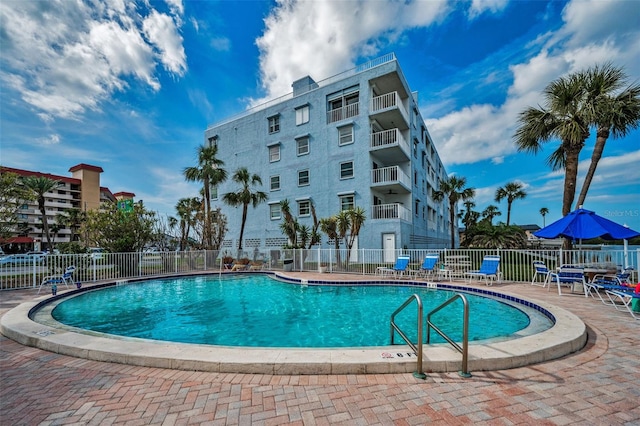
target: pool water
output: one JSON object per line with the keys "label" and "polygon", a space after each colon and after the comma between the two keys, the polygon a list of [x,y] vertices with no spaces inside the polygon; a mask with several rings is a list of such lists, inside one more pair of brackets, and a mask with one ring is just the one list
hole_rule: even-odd
{"label": "pool water", "polygon": [[[321,286],[285,283],[263,275],[242,275],[229,277],[195,277],[156,280],[117,286],[82,293],[57,305],[51,315],[58,321],[67,325],[114,335],[177,342],[232,346],[269,347],[338,347],[381,346],[390,345],[390,315],[413,294],[419,294],[426,314],[453,296],[454,292],[410,286],[325,285]],[[497,300],[466,293],[469,304],[469,341],[475,341],[513,335],[529,325],[530,317],[521,310]],[[462,333],[462,302],[458,300],[432,317],[433,322],[456,341],[460,341]],[[396,317],[396,321],[409,337],[417,334],[415,302]],[[444,342],[436,333],[432,333],[431,343]],[[395,342],[403,343],[398,336]]]}

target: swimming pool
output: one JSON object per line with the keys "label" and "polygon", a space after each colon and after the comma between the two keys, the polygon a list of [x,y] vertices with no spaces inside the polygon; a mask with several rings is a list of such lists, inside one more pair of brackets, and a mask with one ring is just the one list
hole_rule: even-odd
{"label": "swimming pool", "polygon": [[[81,289],[60,290],[57,296],[42,296],[13,308],[0,317],[0,333],[18,343],[56,353],[84,359],[139,366],[206,372],[286,375],[291,374],[363,374],[408,373],[416,371],[416,357],[407,345],[401,343],[391,346],[336,348],[289,348],[245,347],[183,343],[115,336],[64,325],[50,315],[57,305],[80,294],[117,286],[116,281],[84,285]],[[535,364],[567,355],[583,348],[587,341],[587,327],[579,318],[565,309],[535,298],[538,293],[528,285],[516,283],[498,288],[451,283],[431,283],[439,289],[486,295],[517,306],[525,312],[536,311],[554,323],[547,331],[536,331],[534,321],[537,315],[530,316],[532,324],[509,338],[469,344],[468,371],[475,371],[507,369]],[[284,273],[267,271],[252,274],[264,274],[301,287],[306,284],[349,285],[399,285],[397,280],[384,280],[353,274],[332,274]],[[436,344],[425,347],[423,362],[425,371],[438,372],[455,372],[461,369],[461,355],[448,344]],[[126,285],[145,284],[143,279]],[[423,282],[415,284],[426,286]]]}
{"label": "swimming pool", "polygon": [[[390,344],[390,315],[413,294],[418,294],[423,302],[425,315],[454,295],[453,291],[430,289],[426,287],[386,285],[299,285],[276,280],[266,275],[242,275],[238,276],[206,276],[156,280],[117,286],[80,294],[57,305],[51,313],[54,319],[65,325],[113,335],[185,343],[231,346],[313,348],[382,346]],[[504,339],[521,332],[531,325],[531,316],[535,316],[536,333],[552,326],[552,321],[540,313],[532,312],[525,313],[522,309],[499,300],[467,293],[469,304],[469,338],[470,342]],[[456,341],[460,341],[462,332],[462,307],[453,305],[433,316],[434,322]],[[416,336],[416,309],[408,307],[395,320],[409,336]],[[445,342],[438,334],[432,334],[432,343]]]}

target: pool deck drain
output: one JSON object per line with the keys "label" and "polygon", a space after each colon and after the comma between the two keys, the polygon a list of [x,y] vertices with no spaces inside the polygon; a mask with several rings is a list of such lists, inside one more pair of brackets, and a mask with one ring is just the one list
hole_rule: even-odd
{"label": "pool deck drain", "polygon": [[[32,321],[28,312],[49,295],[21,304],[8,312],[0,320],[0,329],[4,335],[22,344],[73,357],[138,366],[223,373],[250,373],[286,375],[407,373],[416,371],[416,357],[408,346],[402,345],[360,348],[244,348],[219,346],[173,343],[121,337],[110,338],[48,325]],[[530,365],[559,358],[577,351],[584,347],[587,340],[586,326],[577,316],[566,310],[540,300],[526,299],[549,311],[556,319],[555,325],[548,330],[532,335],[504,341],[469,345],[468,371],[502,370]],[[456,372],[461,370],[461,355],[446,344],[424,346],[423,367],[426,372]],[[331,275],[313,276],[307,273],[289,273],[289,278],[330,281],[370,281],[372,277]],[[478,287],[460,284],[462,288]],[[510,294],[496,288],[497,293]]]}

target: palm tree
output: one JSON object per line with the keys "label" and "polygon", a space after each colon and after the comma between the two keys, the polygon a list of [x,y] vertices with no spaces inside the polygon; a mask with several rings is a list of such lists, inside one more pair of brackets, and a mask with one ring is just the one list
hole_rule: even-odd
{"label": "palm tree", "polygon": [[578,73],[557,79],[549,84],[544,91],[544,106],[537,108],[530,107],[521,113],[518,120],[519,126],[514,135],[515,142],[519,151],[538,153],[542,148],[542,144],[556,138],[561,140],[561,146],[547,159],[547,163],[555,170],[565,168],[565,174],[562,209],[563,216],[570,212],[575,196],[578,169],[579,155],[589,134],[589,127],[592,117],[592,113],[585,101],[586,88],[584,75]]}
{"label": "palm tree", "polygon": [[466,178],[460,177],[452,176],[446,179],[440,180],[439,185],[440,189],[434,191],[434,201],[439,202],[448,197],[449,207],[450,233],[451,241],[451,248],[455,248],[455,234],[457,226],[457,222],[455,212],[457,203],[461,200],[466,201],[475,197],[475,188],[465,188],[466,184]]}
{"label": "palm tree", "polygon": [[75,240],[76,235],[82,224],[86,219],[86,213],[77,208],[67,209],[56,217],[56,221],[61,225],[67,226],[70,230],[70,242],[76,241]]}
{"label": "palm tree", "polygon": [[492,223],[493,218],[501,215],[501,213],[498,208],[498,207],[493,205],[489,205],[483,210],[482,215],[483,219],[487,220],[490,225],[494,225]]}
{"label": "palm tree", "polygon": [[45,205],[45,194],[52,191],[61,185],[61,182],[41,176],[28,176],[23,178],[23,183],[26,188],[33,193],[37,201],[39,210],[40,210],[43,229],[47,242],[47,246],[50,250],[52,246],[51,237],[49,233],[49,226],[46,214]]}
{"label": "palm tree", "polygon": [[546,216],[549,212],[548,208],[544,207],[539,210],[541,211],[539,211],[542,216],[543,220],[543,229],[546,225],[545,218]]}
{"label": "palm tree", "polygon": [[232,177],[233,181],[241,185],[241,188],[236,192],[227,193],[223,195],[223,201],[229,205],[235,207],[242,205],[243,209],[240,233],[238,247],[238,252],[242,251],[242,244],[245,225],[247,217],[248,207],[250,203],[255,209],[261,203],[268,199],[267,193],[260,191],[251,192],[251,186],[258,185],[262,185],[262,181],[259,175],[255,174],[251,175],[246,167],[241,167],[236,171]]}
{"label": "palm tree", "polygon": [[198,212],[201,210],[202,202],[199,198],[195,197],[190,198],[183,198],[179,200],[175,207],[179,218],[180,234],[180,251],[183,251],[187,247],[189,236],[191,232],[191,228],[194,226]]}
{"label": "palm tree", "polygon": [[524,190],[522,184],[518,182],[508,182],[504,187],[500,187],[496,190],[495,199],[496,202],[499,202],[506,197],[508,206],[507,215],[507,220],[506,225],[509,226],[510,222],[511,210],[513,201],[520,199],[524,199],[527,194]]}
{"label": "palm tree", "polygon": [[599,161],[602,156],[606,142],[611,134],[614,138],[624,137],[632,130],[637,128],[640,122],[640,85],[629,86],[617,95],[612,94],[626,84],[627,77],[623,70],[606,63],[601,67],[596,66],[586,71],[587,91],[588,101],[592,106],[595,115],[594,122],[597,128],[596,140],[589,167],[576,205],[584,205],[585,199]]}
{"label": "palm tree", "polygon": [[211,186],[216,186],[226,180],[227,174],[225,170],[220,167],[225,163],[216,157],[217,153],[217,145],[203,145],[198,147],[197,152],[198,162],[197,166],[187,167],[184,169],[183,173],[187,181],[195,181],[202,182],[205,206],[204,213],[203,241],[206,249],[210,249],[213,245],[211,227]]}

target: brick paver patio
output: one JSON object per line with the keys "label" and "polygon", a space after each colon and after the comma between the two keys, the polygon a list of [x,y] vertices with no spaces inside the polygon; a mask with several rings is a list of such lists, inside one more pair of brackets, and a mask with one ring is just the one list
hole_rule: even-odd
{"label": "brick paver patio", "polygon": [[[129,366],[74,358],[20,345],[0,336],[0,425],[107,424],[148,425],[200,424],[215,425],[456,425],[470,424],[511,425],[515,424],[538,425],[596,424],[605,425],[640,425],[640,323],[628,314],[594,300],[575,295],[558,296],[556,292],[524,284],[503,284],[494,287],[500,290],[553,303],[578,315],[588,325],[589,335],[587,346],[581,351],[561,359],[527,367],[499,371],[473,372],[473,378],[464,379],[453,373],[428,374],[426,380],[415,379],[411,374],[292,376],[205,373]],[[34,290],[0,292],[0,315],[14,306],[35,296]]]}

